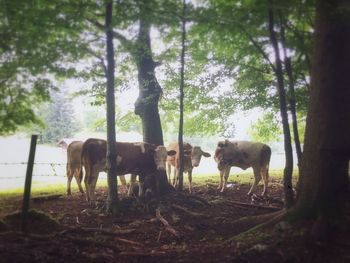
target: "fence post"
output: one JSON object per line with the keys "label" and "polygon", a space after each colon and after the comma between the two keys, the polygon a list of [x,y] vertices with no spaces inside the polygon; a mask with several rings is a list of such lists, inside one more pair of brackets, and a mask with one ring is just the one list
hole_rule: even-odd
{"label": "fence post", "polygon": [[31,140],[29,156],[27,167],[25,182],[23,200],[22,208],[21,221],[21,231],[25,233],[27,232],[27,224],[28,212],[30,195],[31,189],[32,175],[34,162],[36,146],[38,135],[31,135]]}

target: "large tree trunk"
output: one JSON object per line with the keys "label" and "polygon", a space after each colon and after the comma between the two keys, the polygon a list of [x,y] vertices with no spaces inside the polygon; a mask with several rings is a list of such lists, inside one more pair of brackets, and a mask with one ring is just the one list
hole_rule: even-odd
{"label": "large tree trunk", "polygon": [[300,190],[294,212],[296,216],[300,218],[319,217],[329,219],[340,214],[346,200],[344,196],[348,190],[348,163],[350,155],[350,77],[349,71],[350,51],[350,1],[334,0],[319,0],[317,4],[315,36],[316,36],[311,78],[311,89],[305,136],[303,159],[301,164],[300,183]]}
{"label": "large tree trunk", "polygon": [[[140,116],[142,121],[143,133],[143,141],[146,142],[158,145],[164,145],[163,136],[160,118],[158,108],[158,104],[162,91],[155,74],[155,68],[158,64],[153,60],[152,53],[150,35],[150,31],[151,25],[147,19],[147,14],[145,14],[144,6],[147,3],[140,3],[140,22],[138,38],[135,46],[136,50],[135,56],[138,72],[139,92],[139,96],[135,104],[135,114]],[[159,193],[162,194],[168,193],[171,188],[168,182],[166,172],[160,172],[157,178],[159,187]]]}
{"label": "large tree trunk", "polygon": [[105,22],[107,42],[107,70],[106,74],[107,82],[106,96],[107,112],[107,157],[106,155],[107,163],[107,171],[108,189],[107,210],[113,214],[117,213],[118,209],[118,196],[117,192],[116,167],[116,152],[115,143],[116,139],[115,132],[115,105],[114,82],[114,73],[115,69],[114,58],[113,35],[112,28],[112,19],[113,1],[111,1],[106,4],[106,22]]}
{"label": "large tree trunk", "polygon": [[135,114],[139,115],[142,121],[143,133],[143,141],[159,145],[163,145],[163,137],[161,123],[158,108],[158,104],[162,90],[155,75],[155,70],[156,64],[153,60],[150,37],[150,28],[151,26],[146,19],[144,19],[141,13],[139,33],[136,46],[137,50],[137,64],[138,72],[139,92],[139,96],[135,104]]}
{"label": "large tree trunk", "polygon": [[292,185],[293,161],[293,157],[291,139],[287,110],[286,97],[284,83],[283,75],[282,64],[280,57],[279,49],[275,31],[274,28],[274,17],[272,7],[269,10],[269,25],[270,39],[273,46],[275,57],[275,72],[277,79],[277,86],[279,98],[280,112],[282,120],[283,131],[284,139],[284,144],[285,156],[286,162],[284,170],[284,184],[285,200],[285,204],[287,208],[293,205],[294,199],[294,195]]}

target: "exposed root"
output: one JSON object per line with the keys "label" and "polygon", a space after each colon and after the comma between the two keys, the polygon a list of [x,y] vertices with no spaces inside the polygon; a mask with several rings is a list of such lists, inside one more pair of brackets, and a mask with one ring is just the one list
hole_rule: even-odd
{"label": "exposed root", "polygon": [[257,205],[255,204],[247,203],[236,201],[225,201],[222,203],[225,203],[229,205],[231,204],[231,205],[235,206],[235,205],[248,207],[252,207],[256,208],[269,210],[274,211],[278,211],[282,209],[278,207],[268,206]]}
{"label": "exposed root", "polygon": [[63,235],[69,233],[88,233],[95,232],[109,236],[115,236],[121,234],[128,234],[133,233],[137,230],[133,229],[122,229],[108,230],[97,228],[85,228],[80,227],[76,228],[69,228],[65,230],[60,232],[59,235]]}
{"label": "exposed root", "polygon": [[162,217],[160,213],[160,209],[158,207],[156,210],[156,216],[159,221],[164,225],[166,230],[171,233],[178,238],[180,237],[179,233],[169,224],[167,220]]}
{"label": "exposed root", "polygon": [[173,208],[179,210],[188,214],[194,217],[208,217],[208,215],[201,213],[199,213],[193,212],[184,207],[183,207],[175,204],[170,206]]}
{"label": "exposed root", "polygon": [[226,242],[230,243],[239,239],[246,237],[244,236],[249,236],[252,232],[264,230],[265,229],[275,225],[277,222],[282,221],[284,217],[285,219],[286,214],[286,210],[281,210],[276,212],[257,216],[250,217],[246,217],[235,221],[231,224],[236,225],[234,224],[240,225],[240,229],[244,229],[239,233],[238,233],[231,238]]}

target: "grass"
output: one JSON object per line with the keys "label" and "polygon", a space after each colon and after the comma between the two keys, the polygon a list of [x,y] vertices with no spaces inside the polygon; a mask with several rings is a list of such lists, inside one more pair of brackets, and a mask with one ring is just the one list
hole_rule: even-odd
{"label": "grass", "polygon": [[[42,182],[39,180],[35,180],[32,185],[31,192],[31,197],[35,197],[53,195],[59,194],[66,195],[66,183],[64,180],[62,183]],[[13,208],[13,202],[9,202],[9,200],[14,201],[18,207],[19,210],[23,196],[23,188],[17,188],[15,189],[4,189],[0,190],[0,214],[5,211],[9,209],[11,203]],[[198,186],[203,185],[218,185],[220,178],[218,173],[214,174],[196,174],[194,170],[193,179],[193,183]],[[253,180],[253,175],[252,171],[243,171],[245,172],[232,173],[232,171],[227,183],[244,184],[251,184]],[[283,170],[270,170],[270,181],[273,181],[275,183],[282,183],[283,179]],[[107,182],[106,177],[100,177],[97,184],[97,187],[107,187]],[[74,179],[72,181],[72,192],[77,193],[78,189],[77,185]],[[188,178],[185,173],[184,178],[185,187],[187,187],[188,182]],[[292,180],[295,182],[298,176],[296,170]]]}
{"label": "grass", "polygon": [[[244,172],[239,172],[235,173],[231,172],[228,181],[228,183],[248,184],[250,184],[254,181],[254,176],[252,171],[242,171]],[[214,184],[218,184],[220,180],[220,178],[219,173],[212,174],[198,175],[194,173],[193,177],[193,181],[194,183],[199,185]],[[283,183],[283,170],[281,169],[277,169],[275,170],[271,170],[269,171],[269,175],[270,181],[274,181],[276,183]],[[298,177],[298,170],[296,169],[293,174],[293,182],[296,182]],[[184,182],[187,183],[188,181],[187,176],[185,173],[184,178]]]}
{"label": "grass", "polygon": [[[31,195],[34,196],[42,196],[56,194],[66,194],[66,182],[59,183],[41,182],[40,179],[32,182]],[[231,173],[227,183],[251,184],[254,177],[252,171],[243,171],[245,172]],[[219,173],[211,174],[196,174],[194,170],[193,179],[193,183],[200,185],[205,185],[209,183],[218,184],[220,179]],[[0,190],[0,200],[3,198],[11,198],[18,197],[23,195],[23,188],[15,188],[13,189],[4,189]],[[283,179],[283,170],[271,170],[269,174],[270,174],[270,179],[278,183],[282,183]],[[98,181],[97,187],[107,186],[107,181],[105,177],[100,177]],[[73,178],[72,183],[72,191],[77,193],[78,189],[75,181]],[[293,181],[296,181],[298,176],[297,171],[294,170]],[[184,176],[184,183],[187,184],[188,180],[187,173]]]}

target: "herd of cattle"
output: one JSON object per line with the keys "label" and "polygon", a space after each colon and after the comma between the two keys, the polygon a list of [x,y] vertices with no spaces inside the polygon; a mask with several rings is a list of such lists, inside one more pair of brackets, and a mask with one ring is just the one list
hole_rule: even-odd
{"label": "herd of cattle", "polygon": [[[172,183],[175,187],[178,183],[178,177],[180,166],[179,146],[178,143],[171,143],[168,147],[146,143],[138,143],[116,142],[116,150],[117,174],[120,179],[123,186],[126,187],[126,181],[124,175],[131,174],[130,184],[128,194],[131,195],[136,182],[136,176],[139,176],[139,196],[144,195],[144,182],[148,175],[155,174],[159,171],[165,172],[167,167],[167,173],[169,182],[171,182],[171,167],[175,168]],[[218,142],[215,150],[214,159],[220,174],[220,182],[218,188],[222,193],[225,189],[232,165],[244,169],[252,167],[254,174],[254,181],[248,194],[252,193],[261,179],[263,179],[264,186],[262,195],[267,194],[269,164],[271,155],[271,148],[265,144],[257,142],[224,140]],[[59,142],[59,146],[67,149],[67,194],[71,195],[71,183],[73,176],[76,179],[80,192],[84,193],[82,185],[83,176],[86,190],[86,197],[88,202],[92,203],[96,201],[95,192],[96,184],[98,179],[99,173],[106,170],[106,163],[107,141],[100,139],[91,138],[84,141],[74,141],[67,145],[64,140]],[[198,146],[193,146],[188,143],[183,143],[184,155],[184,173],[188,173],[189,189],[190,193],[192,190],[192,172],[194,167],[198,167],[202,156],[207,157],[211,157],[210,153],[204,151]],[[82,166],[86,172],[84,178]]]}

